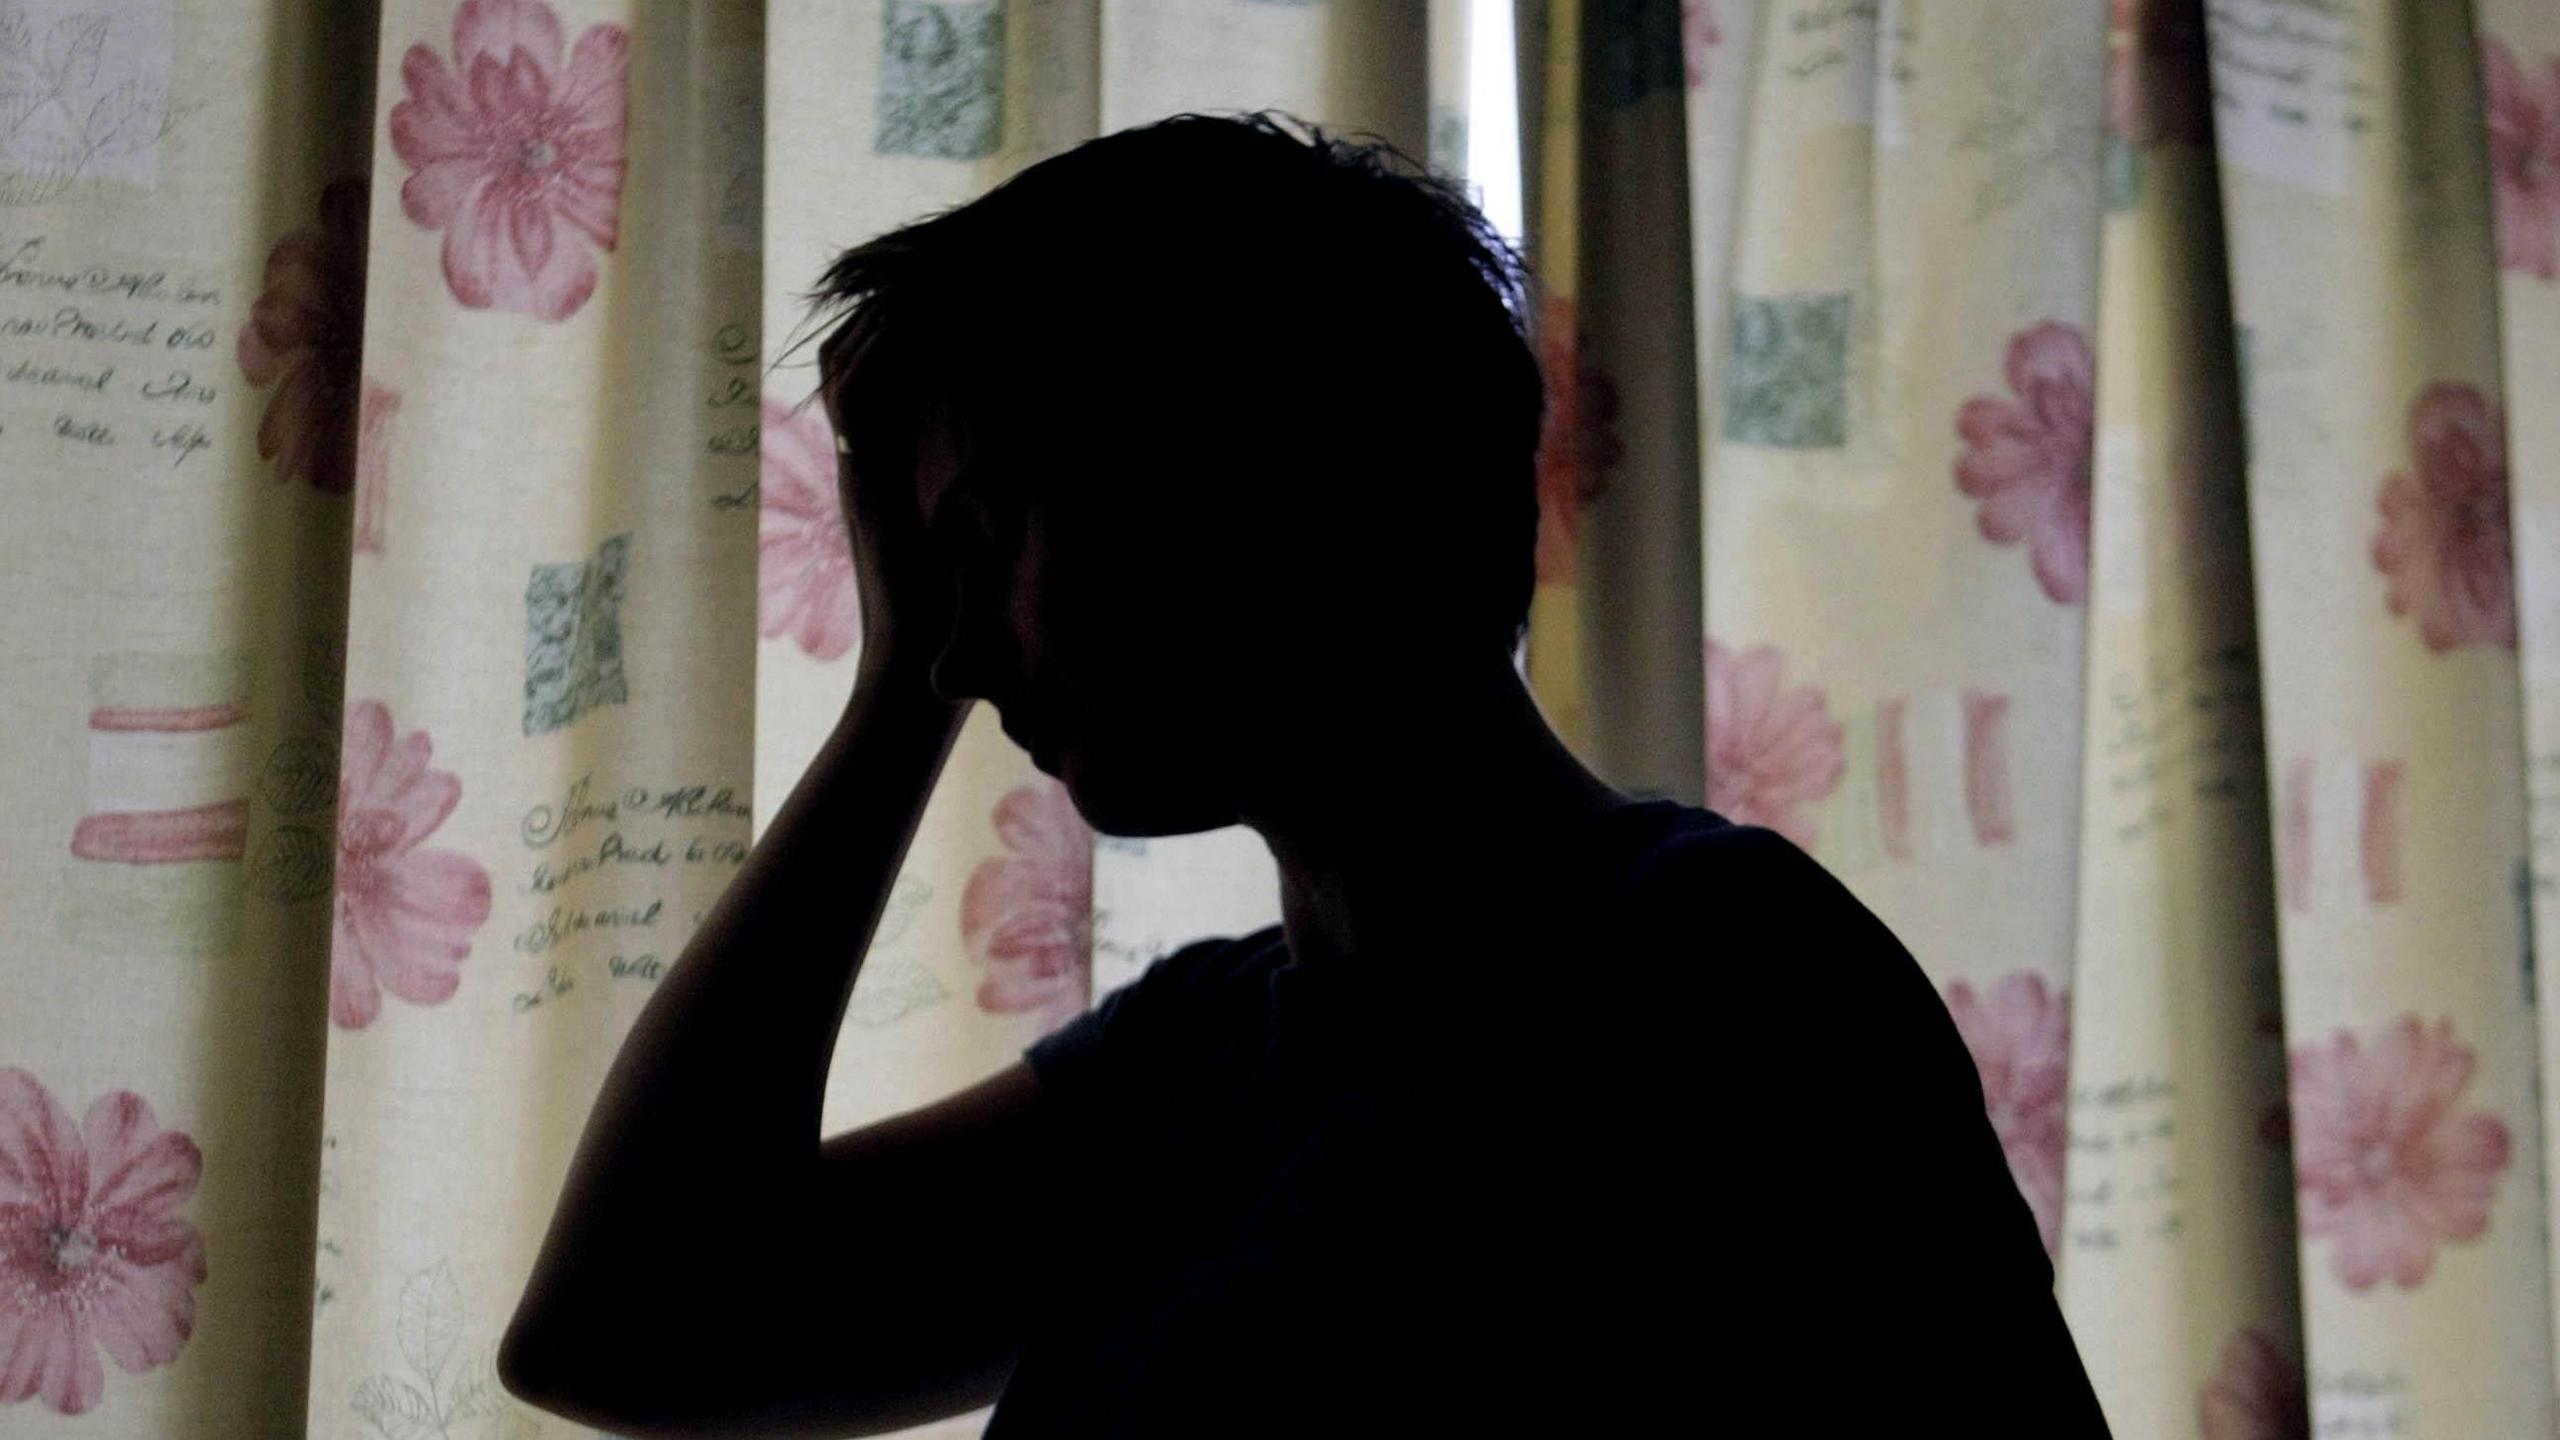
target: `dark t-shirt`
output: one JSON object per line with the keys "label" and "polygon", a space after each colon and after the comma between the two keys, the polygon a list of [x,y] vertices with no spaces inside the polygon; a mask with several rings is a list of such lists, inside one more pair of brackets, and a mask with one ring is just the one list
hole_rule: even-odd
{"label": "dark t-shirt", "polygon": [[1329,968],[1293,960],[1280,927],[1183,946],[1025,1053],[1084,1161],[1043,1204],[1065,1267],[985,1432],[988,1438],[1710,1434],[1899,1434],[1910,1428],[2068,1440],[2107,1433],[2058,1310],[2035,1222],[2009,1176],[1967,1051],[1935,989],[1888,930],[1821,867],[1780,835],[1667,800],[1610,811],[1541,897],[1489,894],[1438,953],[1364,957]]}

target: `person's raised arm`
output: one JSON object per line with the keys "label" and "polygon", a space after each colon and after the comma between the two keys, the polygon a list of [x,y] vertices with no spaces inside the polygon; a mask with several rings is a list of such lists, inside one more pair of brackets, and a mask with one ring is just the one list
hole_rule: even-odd
{"label": "person's raised arm", "polygon": [[[919,1208],[950,1179],[1014,1154],[1017,1083],[1002,1096],[955,1097],[929,1126],[883,1124],[857,1144],[821,1146],[824,1081],[863,957],[929,797],[972,702],[942,697],[928,679],[933,647],[948,633],[951,578],[923,537],[910,485],[857,486],[848,463],[842,479],[864,612],[864,641],[855,691],[840,722],[640,1014],[611,1065],[577,1148],[531,1278],[499,1348],[499,1376],[511,1392],[555,1413],[635,1434],[854,1434],[798,1405],[796,1370],[825,1362],[797,1348],[860,1343],[861,1324],[810,1325],[806,1305],[852,1305],[852,1294],[811,1295],[812,1281],[857,1273],[862,1216],[844,1202],[848,1157],[894,1172],[875,1186],[877,1217]],[[889,1394],[928,1358],[884,1357],[867,1383]],[[615,1338],[635,1331],[674,1348],[663,1361],[639,1358]],[[902,1317],[880,1313],[866,1322],[890,1330]],[[914,1130],[925,1143],[881,1144]]]}
{"label": "person's raised arm", "polygon": [[507,1333],[500,1360],[539,1396],[555,1378],[574,1386],[583,1354],[599,1345],[609,1320],[690,1315],[699,1326],[731,1324],[727,1309],[788,1278],[788,1253],[816,1243],[821,1218],[796,1212],[815,1199],[824,1081],[864,951],[968,704],[944,701],[906,671],[866,675],[843,719],[638,1017],[607,1075],[578,1147],[527,1289]]}

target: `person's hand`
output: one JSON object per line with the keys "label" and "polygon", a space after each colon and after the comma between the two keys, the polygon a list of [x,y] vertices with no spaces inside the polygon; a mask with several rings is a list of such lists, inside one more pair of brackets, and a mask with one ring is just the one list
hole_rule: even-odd
{"label": "person's hand", "polygon": [[[952,632],[957,600],[957,575],[948,553],[925,528],[917,473],[861,472],[840,437],[837,442],[839,495],[846,521],[862,622],[861,669],[868,674],[897,669],[921,678]],[[840,410],[830,403],[830,430],[835,430]]]}

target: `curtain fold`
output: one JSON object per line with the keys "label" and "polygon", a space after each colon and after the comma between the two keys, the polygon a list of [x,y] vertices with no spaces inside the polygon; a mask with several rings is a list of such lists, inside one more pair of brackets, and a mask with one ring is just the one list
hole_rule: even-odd
{"label": "curtain fold", "polygon": [[2518,879],[2527,899],[2523,978],[2538,1023],[2536,1085],[2545,1150],[2541,1204],[2551,1296],[2560,1297],[2560,1252],[2549,1245],[2560,1195],[2550,1170],[2549,1137],[2560,1134],[2560,1089],[2547,1078],[2560,1072],[2560,1014],[2550,985],[2539,982],[2535,958],[2560,935],[2553,876],[2560,867],[2560,829],[2551,810],[2560,795],[2560,637],[2560,472],[2560,283],[2560,92],[2560,10],[2526,0],[2482,0],[2477,13],[2482,82],[2479,134],[2456,142],[2484,147],[2494,244],[2500,378],[2502,382],[2524,752],[2525,865]]}
{"label": "curtain fold", "polygon": [[2300,1230],[2301,1279],[2314,1404],[2321,1414],[2494,1433],[2541,1434],[2550,1427],[2549,1306],[2534,1020],[2525,971],[2520,701],[2505,473],[2491,196],[2482,131],[2481,52],[2461,7],[2396,5],[2307,22],[2265,6],[2218,7],[2212,18],[2218,137],[2247,430],[2249,510],[2262,657]]}
{"label": "curtain fold", "polygon": [[2560,98],[2546,8],[2431,4],[2118,1],[2110,7],[1690,2],[1692,197],[1732,185],[1731,218],[1694,231],[1704,452],[1708,805],[1792,833],[1896,927],[1939,982],[1974,1052],[2017,1179],[2046,1227],[2066,1311],[2120,1434],[2538,1434],[2550,1429],[2549,1266],[2525,847],[2531,687],[2519,685],[2517,599],[2549,557],[2530,508],[2510,539],[2508,475],[2530,473],[2545,410],[2534,356],[2551,278],[2550,122]]}
{"label": "curtain fold", "polygon": [[2289,1158],[2265,1122],[2284,1105],[2282,1022],[2236,362],[2200,10],[2158,6],[2111,32],[2094,429],[2089,452],[2092,534],[2070,1086],[2074,1101],[2064,1214],[2070,1237],[2061,1295],[2113,1424],[2129,1434],[2250,1433],[2225,1417],[2234,1380],[2269,1374],[2299,1389],[2301,1361]]}
{"label": "curtain fold", "polygon": [[510,1436],[555,1429],[497,1387],[492,1360],[588,1109],[625,1029],[747,851],[756,753],[757,362],[762,15],[749,3],[553,7],[530,0],[394,0],[381,6],[348,610],[323,1142],[334,1182],[322,1198],[308,1402],[311,1432],[394,1435],[469,1425]]}
{"label": "curtain fold", "polygon": [[[2085,631],[2088,434],[2094,399],[2106,11],[2100,4],[1985,3],[1960,6],[1692,6],[1689,33],[1701,90],[1740,89],[1742,100],[1693,99],[1695,188],[1731,196],[1733,236],[1718,276],[1721,342],[1698,402],[1704,451],[1705,803],[1730,817],[1770,826],[1814,853],[1898,933],[1939,983],[1983,1066],[2015,1174],[2054,1251],[2060,1254]],[[1735,963],[1816,963],[1816,957],[1766,956]]]}

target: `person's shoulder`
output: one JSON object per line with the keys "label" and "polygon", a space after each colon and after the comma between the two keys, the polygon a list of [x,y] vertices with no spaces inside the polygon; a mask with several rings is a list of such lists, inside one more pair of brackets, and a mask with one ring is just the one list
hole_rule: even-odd
{"label": "person's shoulder", "polygon": [[1276,923],[1248,933],[1204,937],[1177,945],[1149,962],[1134,980],[1103,998],[1106,1004],[1126,993],[1151,1003],[1179,1007],[1212,1002],[1213,998],[1265,983],[1270,972],[1288,959],[1282,927]]}
{"label": "person's shoulder", "polygon": [[1834,923],[1876,919],[1839,878],[1783,832],[1757,824],[1736,822],[1710,809],[1685,805],[1667,819],[1657,839],[1636,858],[1628,876],[1628,895],[1635,908],[1656,918],[1679,919],[1728,930],[1738,923],[1829,921]]}
{"label": "person's shoulder", "polygon": [[1155,1030],[1159,1027],[1192,1028],[1210,1010],[1254,1010],[1270,983],[1271,971],[1289,958],[1280,925],[1267,925],[1244,935],[1209,935],[1177,945],[1148,962],[1135,978],[1103,995],[1088,1013],[1099,1030]]}
{"label": "person's shoulder", "polygon": [[1875,1032],[1898,1045],[1915,1041],[1941,1048],[1956,1035],[1937,988],[1899,936],[1837,875],[1787,835],[1767,826],[1733,821],[1711,810],[1685,806],[1632,867],[1623,915],[1632,939],[1643,947],[1690,954],[1703,1001],[1815,1007],[1829,1026]]}
{"label": "person's shoulder", "polygon": [[1666,822],[1631,867],[1619,963],[1642,973],[1646,1007],[1619,1013],[1606,1038],[1659,1056],[1611,1063],[1655,1082],[1653,1093],[1713,1095],[1727,1143],[1788,1180],[1789,1223],[1870,1268],[1901,1263],[1866,1244],[1842,1250],[1840,1233],[1880,1234],[1868,1204],[1874,1175],[1906,1176],[1890,1231],[1904,1235],[1935,1227],[1937,1244],[2017,1279],[2022,1296],[2050,1284],[2050,1267],[1987,1112],[1975,1062],[1936,984],[1910,949],[1846,881],[1786,834],[1691,806]]}
{"label": "person's shoulder", "polygon": [[1124,1055],[1147,1051],[1169,1059],[1182,1050],[1208,1048],[1220,1032],[1249,1021],[1267,988],[1269,972],[1286,956],[1281,927],[1276,924],[1242,935],[1215,935],[1177,944],[1147,963],[1135,977],[1107,991],[1086,1011],[1033,1044],[1025,1053],[1045,1079],[1068,1079],[1067,1071],[1090,1068],[1090,1058],[1103,1052]]}

